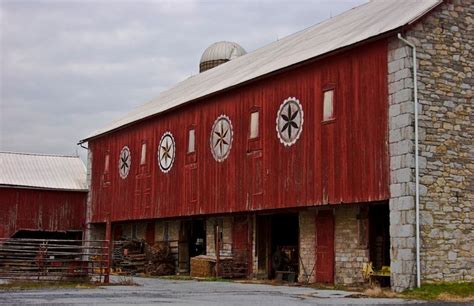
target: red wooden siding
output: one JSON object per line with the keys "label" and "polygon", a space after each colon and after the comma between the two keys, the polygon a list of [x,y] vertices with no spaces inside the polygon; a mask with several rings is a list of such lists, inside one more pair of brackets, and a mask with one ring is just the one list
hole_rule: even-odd
{"label": "red wooden siding", "polygon": [[334,264],[335,256],[334,245],[334,235],[335,231],[334,226],[335,222],[333,212],[332,210],[320,210],[316,218],[316,261],[316,282],[321,283],[334,283]]}
{"label": "red wooden siding", "polygon": [[0,238],[5,238],[10,237],[16,232],[20,230],[49,231],[83,230],[83,226],[85,222],[86,198],[88,193],[84,192],[77,192],[29,189],[13,188],[0,188]]}
{"label": "red wooden siding", "polygon": [[[103,222],[110,211],[111,221],[170,217],[319,205],[383,200],[389,198],[387,132],[387,52],[386,41],[382,40],[275,75],[183,107],[90,141],[89,146],[93,154],[92,183],[93,222]],[[296,97],[301,102],[304,113],[303,131],[298,141],[290,147],[282,146],[276,134],[275,125],[276,115],[281,103],[289,97]],[[216,162],[210,151],[210,131],[215,119],[223,113],[230,118],[234,131],[233,143],[229,157],[224,162]],[[174,135],[176,143],[176,159],[170,171],[165,174],[160,171],[157,160],[157,146],[162,134],[167,131]],[[322,123],[322,110],[323,89],[329,85],[335,86],[335,120]],[[119,152],[125,144],[130,148],[132,156],[131,171],[126,179],[121,179],[118,173]],[[248,142],[250,111],[260,109],[259,139]],[[191,163],[186,153],[189,126],[195,127],[196,154]],[[147,141],[147,166],[139,166],[142,141]],[[104,176],[105,154],[110,151],[110,173]]]}

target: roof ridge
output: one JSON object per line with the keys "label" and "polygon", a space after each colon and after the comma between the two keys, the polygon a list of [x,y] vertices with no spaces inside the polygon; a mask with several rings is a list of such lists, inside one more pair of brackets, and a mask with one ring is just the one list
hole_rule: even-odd
{"label": "roof ridge", "polygon": [[57,154],[41,153],[23,152],[5,151],[0,151],[0,154],[11,154],[20,155],[39,156],[56,157],[75,158],[80,158],[79,155],[69,155]]}

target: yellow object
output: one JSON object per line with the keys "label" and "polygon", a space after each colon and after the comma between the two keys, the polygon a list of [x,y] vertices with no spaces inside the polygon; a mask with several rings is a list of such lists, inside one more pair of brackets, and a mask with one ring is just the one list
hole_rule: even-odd
{"label": "yellow object", "polygon": [[367,263],[363,263],[363,273],[364,279],[369,280],[370,278],[374,273],[373,267],[371,262]]}

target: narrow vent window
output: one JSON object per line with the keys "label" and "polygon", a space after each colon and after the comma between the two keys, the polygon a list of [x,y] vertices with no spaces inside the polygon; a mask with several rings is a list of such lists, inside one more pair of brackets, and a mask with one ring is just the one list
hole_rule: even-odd
{"label": "narrow vent window", "polygon": [[252,111],[250,118],[250,133],[249,137],[250,139],[254,139],[258,137],[259,135],[259,112],[257,111],[253,112]]}
{"label": "narrow vent window", "polygon": [[195,131],[194,129],[190,129],[188,133],[188,149],[187,153],[194,153],[195,151]]}
{"label": "narrow vent window", "polygon": [[334,108],[334,89],[332,89],[324,91],[323,104],[323,121],[329,121],[335,119]]}
{"label": "narrow vent window", "polygon": [[109,161],[110,157],[108,153],[105,155],[104,168],[104,172],[107,173],[109,172]]}
{"label": "narrow vent window", "polygon": [[146,143],[142,143],[141,150],[141,154],[140,165],[144,165],[146,162]]}

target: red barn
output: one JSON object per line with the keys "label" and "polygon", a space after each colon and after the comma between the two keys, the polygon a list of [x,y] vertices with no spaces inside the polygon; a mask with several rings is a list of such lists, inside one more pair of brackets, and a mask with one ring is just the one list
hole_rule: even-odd
{"label": "red barn", "polygon": [[0,238],[16,237],[21,238],[68,238],[81,239],[85,221],[85,213],[87,194],[88,189],[86,183],[86,169],[79,157],[4,152],[0,152]]}
{"label": "red barn", "polygon": [[[425,79],[413,79],[411,49],[400,33],[416,42],[426,58],[442,57],[449,53],[430,49],[436,42],[458,37],[461,41],[465,35],[445,36],[440,28],[447,29],[459,22],[463,4],[431,0],[418,1],[373,1],[247,54],[243,48],[233,42],[221,42],[208,47],[200,60],[201,73],[185,80],[129,114],[80,141],[88,143],[91,184],[88,221],[90,236],[118,238],[124,237],[144,239],[150,242],[167,241],[177,247],[178,273],[190,272],[190,257],[205,254],[209,257],[244,258],[246,276],[259,278],[298,277],[299,281],[312,281],[350,285],[364,282],[362,264],[372,262],[375,270],[383,271],[390,265],[392,286],[396,290],[414,286],[419,264],[418,229],[420,186],[413,173],[431,175],[420,168],[414,147],[418,122],[413,120],[413,96],[418,97],[413,85],[419,83],[427,106],[443,103],[433,98],[432,75],[425,71]],[[436,168],[441,158],[430,151],[420,159]],[[429,233],[431,226],[444,226],[432,215],[422,229]],[[441,269],[424,268],[427,279],[437,279]],[[426,129],[430,140],[438,139],[438,131]],[[420,203],[432,203],[426,192]],[[429,255],[436,250],[427,247],[422,251]],[[431,213],[429,206],[422,206],[424,213]],[[465,63],[454,67],[464,71]],[[462,268],[469,272],[469,264]]]}

